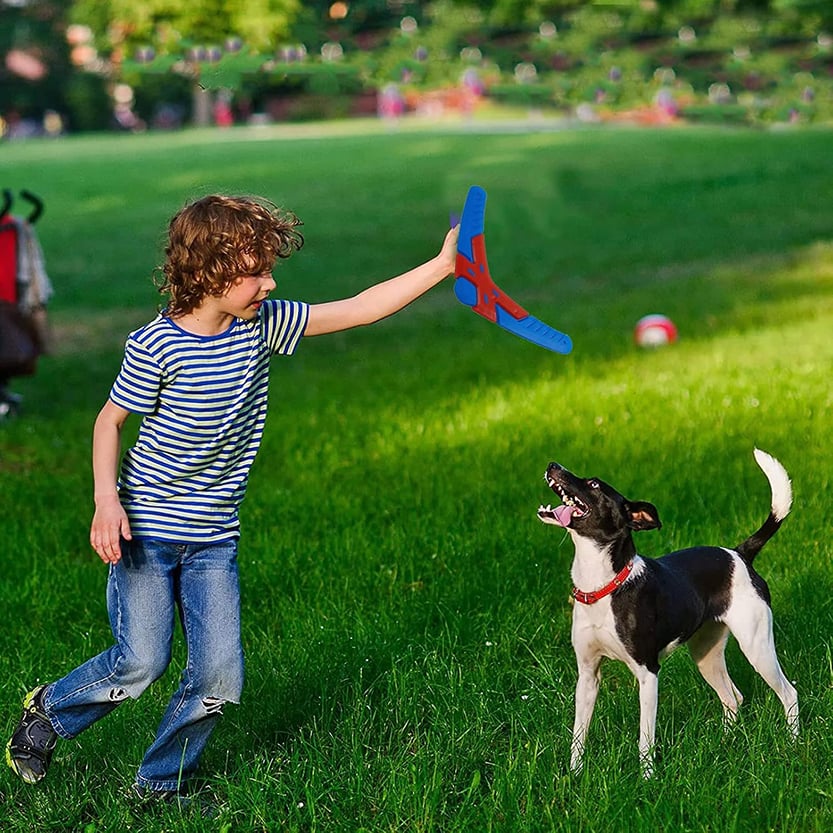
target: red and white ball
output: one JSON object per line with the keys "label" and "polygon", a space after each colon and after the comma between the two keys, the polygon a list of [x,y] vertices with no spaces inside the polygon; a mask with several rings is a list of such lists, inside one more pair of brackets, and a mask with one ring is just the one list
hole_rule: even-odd
{"label": "red and white ball", "polygon": [[651,314],[643,317],[637,322],[634,332],[634,339],[637,345],[648,348],[664,346],[675,342],[678,335],[676,326],[667,316],[659,314]]}

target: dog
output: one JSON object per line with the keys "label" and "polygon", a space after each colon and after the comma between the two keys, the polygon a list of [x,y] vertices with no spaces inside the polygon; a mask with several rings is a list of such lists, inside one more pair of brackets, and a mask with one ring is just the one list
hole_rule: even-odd
{"label": "dog", "polygon": [[624,662],[635,676],[639,685],[640,725],[638,746],[642,776],[651,778],[654,768],[655,732],[660,661],[676,647],[685,642],[698,670],[720,699],[727,724],[735,721],[743,698],[727,672],[724,649],[731,632],[746,658],[781,700],[790,732],[796,737],[799,727],[797,692],[782,671],[774,645],[769,587],[752,566],[756,555],[779,528],[791,509],[792,491],[789,476],[781,464],[766,452],[754,449],[755,460],[768,479],[771,492],[771,512],[760,528],[734,549],[715,546],[699,546],[676,551],[654,560],[638,555],[631,535],[635,531],[661,528],[657,508],[649,502],[629,500],[599,478],[581,479],[555,462],[549,464],[544,479],[562,503],[538,508],[540,521],[566,529],[576,549],[571,569],[574,603],[571,637],[578,667],[570,766],[576,774],[582,769],[586,738],[599,688],[601,659],[606,657]]}

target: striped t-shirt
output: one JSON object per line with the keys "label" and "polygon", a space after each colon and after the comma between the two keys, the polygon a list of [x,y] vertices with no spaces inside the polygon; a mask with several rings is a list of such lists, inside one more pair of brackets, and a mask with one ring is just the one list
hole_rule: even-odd
{"label": "striped t-shirt", "polygon": [[188,543],[221,541],[239,535],[238,508],[245,494],[249,472],[261,442],[266,417],[270,358],[274,354],[293,354],[309,320],[307,303],[265,300],[254,320],[236,319],[225,333],[208,337],[189,334],[163,315],[128,336],[122,366],[110,393],[110,399],[124,409],[143,415],[136,442],[123,456],[119,480],[120,499],[129,519],[133,536]]}

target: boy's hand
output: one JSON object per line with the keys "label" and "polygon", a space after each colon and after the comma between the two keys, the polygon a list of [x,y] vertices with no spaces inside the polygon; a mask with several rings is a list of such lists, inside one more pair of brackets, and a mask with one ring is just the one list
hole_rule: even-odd
{"label": "boy's hand", "polygon": [[132,536],[127,516],[116,494],[113,496],[96,500],[96,507],[91,526],[90,537],[90,543],[103,562],[110,564],[115,564],[121,559],[121,539],[130,540]]}
{"label": "boy's hand", "polygon": [[459,224],[457,224],[447,233],[438,257],[447,269],[446,275],[451,275],[455,273],[456,268],[457,246],[459,234]]}

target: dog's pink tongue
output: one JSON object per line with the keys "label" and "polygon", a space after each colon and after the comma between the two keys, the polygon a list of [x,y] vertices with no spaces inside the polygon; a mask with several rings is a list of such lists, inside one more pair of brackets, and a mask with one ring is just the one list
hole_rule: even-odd
{"label": "dog's pink tongue", "polygon": [[553,509],[558,524],[565,528],[569,526],[573,514],[576,508],[565,505],[559,505]]}

